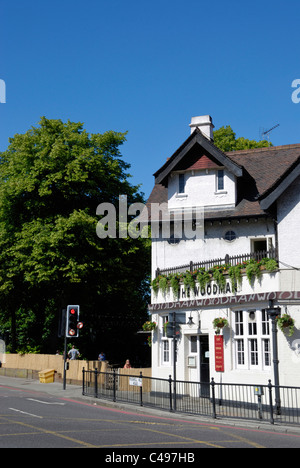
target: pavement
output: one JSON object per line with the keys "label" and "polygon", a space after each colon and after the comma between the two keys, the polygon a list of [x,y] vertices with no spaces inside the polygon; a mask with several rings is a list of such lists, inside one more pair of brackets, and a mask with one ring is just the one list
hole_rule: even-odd
{"label": "pavement", "polygon": [[244,428],[248,427],[252,429],[260,429],[274,432],[300,434],[300,426],[287,426],[279,424],[272,425],[267,421],[255,421],[229,418],[225,419],[213,419],[208,417],[183,413],[174,413],[153,408],[143,407],[136,405],[100,399],[89,396],[82,395],[82,386],[67,384],[65,391],[61,382],[46,383],[48,384],[41,383],[37,380],[13,377],[0,376],[0,386],[19,389],[26,391],[35,392],[41,394],[46,394],[59,399],[69,399],[74,401],[83,402],[90,405],[113,408],[126,411],[137,414],[152,415],[170,418],[202,422],[212,425],[224,425]]}
{"label": "pavement", "polygon": [[82,394],[82,386],[76,385],[66,385],[65,391],[63,388],[63,384],[58,382],[48,383],[46,384],[42,383],[38,380],[4,376],[0,376],[0,385],[9,387],[13,387],[29,391],[46,393],[53,396],[60,398],[67,398],[77,400],[86,398],[90,400],[90,397],[84,397]]}

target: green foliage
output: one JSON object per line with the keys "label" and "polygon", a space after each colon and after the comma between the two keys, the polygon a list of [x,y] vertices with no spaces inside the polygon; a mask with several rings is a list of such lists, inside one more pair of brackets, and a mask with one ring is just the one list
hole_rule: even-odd
{"label": "green foliage", "polygon": [[196,281],[195,280],[195,276],[188,271],[187,270],[183,277],[183,282],[186,292],[189,288],[194,290]]}
{"label": "green foliage", "polygon": [[289,329],[289,333],[288,336],[291,337],[294,333],[295,322],[293,318],[288,314],[283,314],[282,316],[278,316],[276,319],[277,324],[281,331],[283,331],[288,328]]}
{"label": "green foliage", "polygon": [[276,260],[271,258],[265,258],[260,261],[260,265],[265,267],[265,269],[272,272],[277,270],[278,268],[278,264]]}
{"label": "green foliage", "polygon": [[255,141],[247,139],[243,137],[236,138],[236,134],[229,125],[225,127],[223,126],[214,132],[214,144],[220,149],[225,152],[243,150],[257,148],[272,146],[273,145],[266,140]]}
{"label": "green foliage", "polygon": [[58,120],[50,120],[42,117],[38,127],[33,127],[24,134],[18,134],[11,138],[9,148],[0,155],[0,331],[10,323],[12,350],[28,346],[32,348],[39,347],[43,352],[56,351],[57,326],[60,310],[71,303],[80,303],[85,326],[81,333],[83,346],[92,347],[100,340],[103,348],[108,344],[113,347],[109,334],[111,329],[120,339],[120,343],[126,342],[125,334],[137,330],[142,319],[146,319],[147,289],[149,285],[148,272],[150,268],[150,241],[146,239],[99,239],[96,234],[96,207],[103,202],[111,202],[117,207],[119,195],[127,195],[128,204],[144,201],[139,189],[129,183],[128,164],[123,161],[119,148],[126,141],[126,134],[110,131],[103,134],[89,134],[83,128],[83,124]]}
{"label": "green foliage", "polygon": [[253,259],[248,262],[247,261],[246,270],[246,275],[248,279],[250,285],[253,283],[254,279],[258,279],[259,280],[261,276],[261,273],[260,262],[257,262],[257,261]]}
{"label": "green foliage", "polygon": [[200,268],[202,269],[199,269],[196,275],[197,281],[198,281],[201,288],[205,288],[208,283],[210,283],[211,279],[211,276],[208,271],[207,272],[204,268]]}
{"label": "green foliage", "polygon": [[184,273],[165,275],[161,274],[151,282],[152,290],[156,294],[161,290],[164,295],[171,286],[175,298],[178,298],[180,284],[184,285],[186,291],[189,287],[192,293],[196,286],[196,282],[198,282],[201,288],[205,288],[213,279],[222,291],[226,285],[226,276],[230,278],[232,286],[232,290],[235,291],[237,285],[242,283],[242,273],[246,273],[248,280],[251,285],[255,279],[261,279],[262,269],[264,269],[274,273],[278,268],[278,264],[275,259],[265,258],[259,261],[252,259],[233,266],[227,264],[217,265],[207,271],[203,267],[191,272],[187,271]]}
{"label": "green foliage", "polygon": [[179,275],[171,275],[170,281],[170,285],[173,293],[173,296],[175,300],[178,299],[179,288],[180,280],[178,276]]}
{"label": "green foliage", "polygon": [[220,330],[225,327],[228,327],[229,325],[229,323],[226,318],[222,317],[218,317],[213,320],[213,326],[216,331],[215,332],[216,334],[220,334]]}
{"label": "green foliage", "polygon": [[243,267],[242,263],[237,265],[231,266],[228,269],[228,274],[230,278],[233,291],[236,287],[236,286],[241,284],[242,282],[242,275],[241,271]]}
{"label": "green foliage", "polygon": [[161,276],[159,280],[159,287],[163,294],[165,294],[168,288],[168,280],[165,276]]}
{"label": "green foliage", "polygon": [[157,327],[157,326],[156,322],[148,321],[146,321],[142,326],[143,331],[150,331],[148,332],[154,331]]}
{"label": "green foliage", "polygon": [[159,290],[159,277],[157,277],[152,280],[151,285],[153,291],[155,295],[157,295]]}
{"label": "green foliage", "polygon": [[227,269],[225,265],[223,267],[221,266],[215,266],[212,271],[213,277],[215,281],[221,290],[225,287],[226,283],[226,279],[224,275],[224,273],[226,270]]}

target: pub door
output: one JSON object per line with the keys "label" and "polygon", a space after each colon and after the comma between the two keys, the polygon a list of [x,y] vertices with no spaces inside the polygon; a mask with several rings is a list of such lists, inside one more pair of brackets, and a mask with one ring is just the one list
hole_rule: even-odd
{"label": "pub door", "polygon": [[209,355],[209,335],[200,335],[199,339],[200,343],[200,354],[199,358],[200,364],[200,395],[210,397],[210,378]]}

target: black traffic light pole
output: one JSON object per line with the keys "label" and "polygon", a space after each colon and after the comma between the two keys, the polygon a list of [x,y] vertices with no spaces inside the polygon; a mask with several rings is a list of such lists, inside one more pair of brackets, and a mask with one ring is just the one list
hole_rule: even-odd
{"label": "black traffic light pole", "polygon": [[173,382],[174,402],[174,410],[176,413],[177,407],[177,397],[176,382],[176,378],[177,350],[177,346],[176,327],[176,314],[174,311],[173,316],[173,323],[172,321],[173,329],[173,378],[174,382]]}
{"label": "black traffic light pole", "polygon": [[67,361],[66,363],[67,355],[67,309],[62,309],[59,321],[58,333],[58,337],[60,338],[64,337],[64,349],[63,360],[64,364],[63,383],[63,388],[65,391],[66,387],[66,375]]}
{"label": "black traffic light pole", "polygon": [[[67,337],[74,338],[79,337],[79,328],[82,328],[82,324],[79,320],[79,313],[80,309],[79,305],[68,305],[67,307],[65,319],[66,325],[64,336],[64,365],[63,386],[63,390],[67,389],[66,388],[66,373],[68,365],[67,360]],[[69,328],[72,327],[72,329]]]}
{"label": "black traffic light pole", "polygon": [[64,367],[63,384],[63,390],[66,390],[66,377],[67,355],[67,335],[65,332],[64,343]]}

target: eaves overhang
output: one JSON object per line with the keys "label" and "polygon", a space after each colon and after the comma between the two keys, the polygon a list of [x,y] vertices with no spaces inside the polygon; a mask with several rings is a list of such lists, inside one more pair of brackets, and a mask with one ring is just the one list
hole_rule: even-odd
{"label": "eaves overhang", "polygon": [[283,193],[294,181],[300,174],[300,157],[295,164],[290,168],[286,172],[277,182],[264,193],[260,196],[258,198],[260,205],[263,210],[267,210]]}

